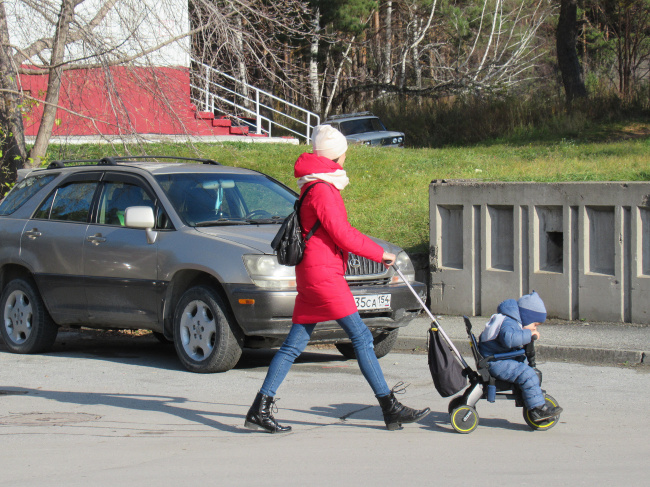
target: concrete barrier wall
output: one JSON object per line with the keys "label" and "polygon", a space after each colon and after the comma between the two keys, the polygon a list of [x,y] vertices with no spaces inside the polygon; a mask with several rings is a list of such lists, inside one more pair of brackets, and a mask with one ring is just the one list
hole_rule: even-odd
{"label": "concrete barrier wall", "polygon": [[432,311],[444,314],[491,315],[501,301],[536,290],[543,298],[550,316],[564,319],[642,323],[650,323],[650,183],[492,183],[450,180],[432,182],[430,186],[430,294]]}

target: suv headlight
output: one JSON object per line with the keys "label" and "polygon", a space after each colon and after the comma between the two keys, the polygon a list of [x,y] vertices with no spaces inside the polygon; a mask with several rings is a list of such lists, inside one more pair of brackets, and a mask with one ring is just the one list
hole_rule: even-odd
{"label": "suv headlight", "polygon": [[295,268],[279,264],[275,255],[255,254],[242,255],[245,267],[249,276],[256,286],[271,289],[280,289],[295,288],[296,284]]}
{"label": "suv headlight", "polygon": [[[396,257],[394,265],[401,271],[405,278],[409,282],[415,282],[415,269],[409,257],[406,252],[402,251]],[[396,272],[392,279],[392,283],[398,283],[402,281],[400,277]]]}

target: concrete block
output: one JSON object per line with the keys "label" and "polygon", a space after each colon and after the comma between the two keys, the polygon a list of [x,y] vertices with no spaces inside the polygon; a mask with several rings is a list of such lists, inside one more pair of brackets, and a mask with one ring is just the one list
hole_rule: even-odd
{"label": "concrete block", "polygon": [[535,289],[545,300],[549,316],[572,320],[583,319],[602,321],[650,323],[650,225],[650,183],[605,182],[601,183],[520,183],[461,181],[432,181],[430,188],[430,296],[433,311],[445,314],[491,314],[503,299],[516,298]]}

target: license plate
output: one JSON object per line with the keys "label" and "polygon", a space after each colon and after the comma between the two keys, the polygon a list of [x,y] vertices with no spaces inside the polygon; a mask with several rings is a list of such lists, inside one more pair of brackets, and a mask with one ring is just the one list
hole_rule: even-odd
{"label": "license plate", "polygon": [[391,295],[389,294],[380,294],[376,295],[366,295],[354,296],[355,302],[358,310],[365,310],[386,309],[390,309]]}

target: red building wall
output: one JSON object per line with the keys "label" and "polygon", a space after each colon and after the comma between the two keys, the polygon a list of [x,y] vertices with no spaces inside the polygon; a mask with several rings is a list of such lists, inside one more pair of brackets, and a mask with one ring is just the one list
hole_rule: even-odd
{"label": "red building wall", "polygon": [[[151,134],[220,135],[211,125],[211,121],[195,119],[196,109],[190,102],[190,76],[188,68],[115,66],[117,67],[65,71],[63,77],[57,112],[53,135],[60,136]],[[21,88],[34,98],[45,100],[48,75],[20,75]],[[44,104],[33,102],[24,114],[25,134],[32,137],[37,134]]]}

